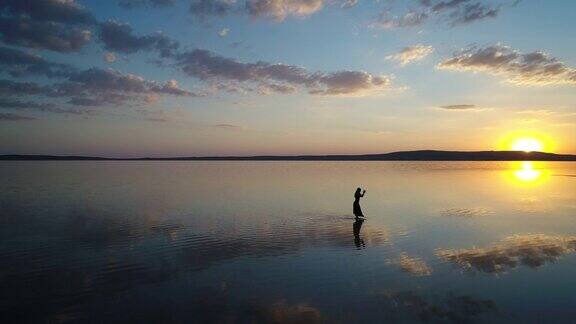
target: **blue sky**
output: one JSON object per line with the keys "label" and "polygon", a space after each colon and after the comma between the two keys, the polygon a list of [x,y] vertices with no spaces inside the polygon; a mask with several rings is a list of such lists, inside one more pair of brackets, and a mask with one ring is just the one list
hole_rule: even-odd
{"label": "blue sky", "polygon": [[[400,150],[427,149],[481,150],[506,148],[514,138],[533,137],[545,143],[546,150],[576,153],[576,108],[575,3],[571,1],[441,0],[382,1],[264,0],[124,0],[114,1],[32,0],[25,2],[7,0],[0,5],[0,66],[2,70],[0,89],[0,154],[83,154],[109,156],[166,156],[181,155],[373,153]],[[23,84],[37,86],[37,90],[22,90]]]}

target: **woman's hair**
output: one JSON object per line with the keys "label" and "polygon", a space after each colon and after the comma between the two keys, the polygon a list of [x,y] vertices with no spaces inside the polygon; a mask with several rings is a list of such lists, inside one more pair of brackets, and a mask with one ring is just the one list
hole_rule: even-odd
{"label": "woman's hair", "polygon": [[362,191],[361,190],[361,189],[359,186],[356,190],[356,192]]}

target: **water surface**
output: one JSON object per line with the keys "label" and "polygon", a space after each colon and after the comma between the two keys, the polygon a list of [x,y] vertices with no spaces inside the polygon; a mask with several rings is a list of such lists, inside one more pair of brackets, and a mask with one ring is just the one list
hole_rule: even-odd
{"label": "water surface", "polygon": [[[543,322],[572,323],[576,315],[576,176],[576,163],[508,162],[306,162],[69,161],[65,162],[0,162],[0,320],[4,323],[27,322],[203,322],[218,323],[299,322],[449,322]],[[352,215],[353,192],[358,185],[368,190],[361,202],[366,219],[361,225]]]}

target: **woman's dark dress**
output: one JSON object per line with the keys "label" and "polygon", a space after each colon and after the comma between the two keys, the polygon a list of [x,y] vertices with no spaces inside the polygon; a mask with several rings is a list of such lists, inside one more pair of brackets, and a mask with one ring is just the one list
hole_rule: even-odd
{"label": "woman's dark dress", "polygon": [[359,192],[356,192],[354,196],[355,199],[353,205],[353,212],[355,216],[364,216],[361,209],[359,201],[362,196]]}

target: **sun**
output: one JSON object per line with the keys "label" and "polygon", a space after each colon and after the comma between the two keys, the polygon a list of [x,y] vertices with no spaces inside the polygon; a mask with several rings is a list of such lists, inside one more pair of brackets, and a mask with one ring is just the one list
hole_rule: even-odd
{"label": "sun", "polygon": [[497,146],[498,150],[506,151],[509,150],[525,152],[555,152],[556,144],[550,135],[539,131],[529,130],[523,129],[525,130],[511,130],[504,134],[499,138]]}
{"label": "sun", "polygon": [[533,138],[521,138],[514,140],[512,143],[512,150],[517,151],[531,152],[536,151],[543,151],[544,146],[542,142],[540,140]]}

